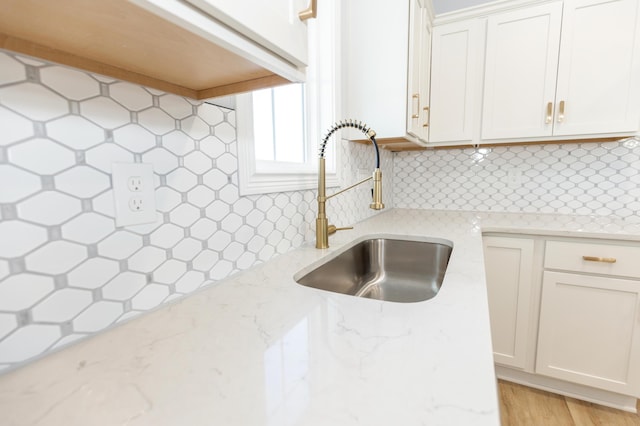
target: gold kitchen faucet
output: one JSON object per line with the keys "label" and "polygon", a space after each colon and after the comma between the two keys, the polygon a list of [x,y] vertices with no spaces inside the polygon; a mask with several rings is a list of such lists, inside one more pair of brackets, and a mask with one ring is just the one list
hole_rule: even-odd
{"label": "gold kitchen faucet", "polygon": [[[333,225],[329,225],[326,213],[326,201],[335,196],[351,189],[370,180],[373,180],[373,188],[372,201],[369,207],[375,210],[380,210],[384,208],[382,200],[382,173],[380,169],[380,160],[379,149],[375,137],[376,133],[365,124],[352,120],[346,120],[335,123],[323,139],[320,147],[319,164],[318,195],[317,199],[318,205],[318,209],[316,221],[316,248],[323,249],[328,248],[328,236],[339,230],[346,229],[352,229],[351,227],[343,228],[338,228]],[[333,194],[326,196],[325,150],[327,142],[333,133],[340,129],[346,127],[355,128],[362,131],[371,141],[374,146],[376,154],[376,166],[371,177],[369,177]]]}

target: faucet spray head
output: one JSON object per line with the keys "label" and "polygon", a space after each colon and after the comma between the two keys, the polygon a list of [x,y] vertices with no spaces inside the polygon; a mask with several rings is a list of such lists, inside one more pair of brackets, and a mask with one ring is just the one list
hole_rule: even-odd
{"label": "faucet spray head", "polygon": [[380,169],[376,168],[373,174],[373,200],[369,207],[375,210],[380,210],[385,207],[382,201],[382,173]]}

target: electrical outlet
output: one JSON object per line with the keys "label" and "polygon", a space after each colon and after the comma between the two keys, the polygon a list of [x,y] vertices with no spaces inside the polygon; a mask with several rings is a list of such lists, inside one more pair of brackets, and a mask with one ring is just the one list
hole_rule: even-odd
{"label": "electrical outlet", "polygon": [[510,189],[516,189],[522,186],[522,171],[519,167],[514,167],[507,170],[507,183]]}
{"label": "electrical outlet", "polygon": [[156,221],[155,195],[154,189],[153,170],[152,164],[132,163],[112,163],[112,177],[115,211],[115,216],[116,226],[122,226],[151,223]]}
{"label": "electrical outlet", "polygon": [[142,190],[143,185],[143,181],[141,177],[139,176],[132,176],[128,178],[127,182],[129,190],[133,192],[138,192]]}
{"label": "electrical outlet", "polygon": [[143,211],[144,209],[144,203],[142,198],[134,197],[132,197],[129,201],[129,207],[131,211],[136,212]]}

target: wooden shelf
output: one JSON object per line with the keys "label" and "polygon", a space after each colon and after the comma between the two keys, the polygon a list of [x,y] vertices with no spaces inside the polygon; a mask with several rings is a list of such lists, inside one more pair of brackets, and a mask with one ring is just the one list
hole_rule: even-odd
{"label": "wooden shelf", "polygon": [[[443,145],[440,146],[436,145],[426,147],[418,145],[405,139],[399,138],[392,138],[386,139],[375,139],[379,147],[393,152],[414,151],[419,151],[437,149],[458,149],[473,148],[477,145],[469,144],[451,145],[447,146]],[[624,137],[615,137],[601,138],[566,140],[538,141],[516,142],[484,143],[476,146],[480,148],[529,145],[560,144],[596,143],[610,142],[629,138],[628,135]],[[351,140],[353,142],[367,145],[372,143],[367,139]]]}
{"label": "wooden shelf", "polygon": [[[376,141],[379,147],[393,152],[404,151],[417,151],[426,150],[427,148],[416,144],[406,139],[402,138],[376,138]],[[351,140],[351,142],[368,145],[371,144],[369,139],[360,139],[356,140]]]}
{"label": "wooden shelf", "polygon": [[125,0],[2,0],[2,12],[0,16],[0,48],[44,59],[195,99],[203,99],[283,84],[290,81],[259,66],[248,60],[161,18]]}

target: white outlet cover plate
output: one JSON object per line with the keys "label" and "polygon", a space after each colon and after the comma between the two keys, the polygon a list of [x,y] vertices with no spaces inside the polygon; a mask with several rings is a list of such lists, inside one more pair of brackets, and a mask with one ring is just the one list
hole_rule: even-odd
{"label": "white outlet cover plate", "polygon": [[[118,227],[141,224],[152,223],[156,221],[156,212],[153,168],[151,164],[137,163],[112,163],[112,179],[115,209],[115,222]],[[141,177],[141,189],[135,192],[130,189],[129,180],[132,177]],[[133,198],[137,198],[144,208],[136,211],[130,207]]]}

